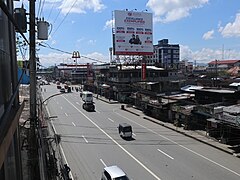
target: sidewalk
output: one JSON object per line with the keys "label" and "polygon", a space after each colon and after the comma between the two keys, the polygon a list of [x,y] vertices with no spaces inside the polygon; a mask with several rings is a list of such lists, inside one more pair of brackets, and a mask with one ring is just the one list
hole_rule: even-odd
{"label": "sidewalk", "polygon": [[[184,130],[183,127],[177,127],[175,126],[171,123],[163,122],[159,120],[145,115],[142,111],[137,109],[133,107],[129,107],[126,105],[124,105],[124,110],[143,118],[144,119],[152,122],[170,129],[189,137],[213,147],[220,150],[235,156],[240,158],[240,152],[236,153],[234,150],[234,147],[233,147],[229,145],[223,144],[212,138],[208,136],[207,137],[206,131],[197,130],[193,131],[189,130]],[[101,100],[107,103],[117,103],[122,104],[117,101],[113,101],[113,100],[110,101],[104,97],[100,96],[98,96],[98,100]],[[97,98],[97,95],[94,95],[95,98]]]}
{"label": "sidewalk", "polygon": [[127,107],[125,106],[124,110],[139,116],[143,118],[152,122],[170,129],[199,141],[215,148],[230,154],[236,156],[236,157],[240,157],[240,153],[238,152],[237,154],[233,149],[233,147],[229,145],[223,144],[210,137],[206,135],[206,131],[198,131],[184,130],[183,127],[177,127],[175,126],[171,123],[163,122],[154,118],[147,116],[141,111],[133,107]]}
{"label": "sidewalk", "polygon": [[98,95],[97,97],[97,94],[92,95],[95,96],[93,97],[97,99],[95,100],[100,100],[106,102],[106,103],[115,104],[120,102],[110,99],[112,100],[110,100],[108,99],[103,96]]}

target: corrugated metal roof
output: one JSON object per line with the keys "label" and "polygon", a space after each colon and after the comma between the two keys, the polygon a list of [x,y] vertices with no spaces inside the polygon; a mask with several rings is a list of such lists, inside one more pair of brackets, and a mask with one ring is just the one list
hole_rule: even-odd
{"label": "corrugated metal roof", "polygon": [[218,60],[216,61],[215,59],[213,62],[212,60],[209,64],[208,62],[209,65],[213,65],[217,63],[218,65],[223,64],[233,64],[239,62],[240,62],[240,60]]}

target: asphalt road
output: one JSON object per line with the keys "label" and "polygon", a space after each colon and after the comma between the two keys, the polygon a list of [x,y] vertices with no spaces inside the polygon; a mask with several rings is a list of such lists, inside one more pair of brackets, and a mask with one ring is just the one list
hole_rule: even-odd
{"label": "asphalt road", "polygon": [[[83,180],[93,180],[100,179],[104,166],[117,165],[125,171],[131,179],[138,180],[152,180],[156,179],[161,180],[240,180],[240,159],[171,130],[155,124],[137,116],[120,109],[121,104],[109,104],[100,100],[94,99],[96,108],[96,112],[88,112],[82,109],[82,101],[77,92],[73,92],[55,96],[47,101],[47,106],[50,116],[58,116],[53,120],[53,124],[57,132],[62,138],[61,145],[72,174],[74,179]],[[120,122],[126,122],[132,125],[133,129],[133,139],[128,141],[121,138],[118,133],[117,127]],[[43,86],[43,95],[44,99],[54,94],[59,93],[55,85]]]}

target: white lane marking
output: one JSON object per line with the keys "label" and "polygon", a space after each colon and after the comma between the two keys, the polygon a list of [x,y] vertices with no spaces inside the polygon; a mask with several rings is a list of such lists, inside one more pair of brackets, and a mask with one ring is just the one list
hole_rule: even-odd
{"label": "white lane marking", "polygon": [[73,104],[66,98],[63,96],[64,99],[70,103],[68,104],[70,104],[79,112],[94,125],[103,133],[110,139],[120,148],[133,159],[140,165],[155,178],[158,180],[161,180],[161,178],[160,178],[155,174],[147,167],[139,160],[129,152],[115,140],[107,133],[93,121],[86,115],[82,112]]}
{"label": "white lane marking", "polygon": [[69,116],[67,115],[69,114],[65,113],[66,116]]}
{"label": "white lane marking", "polygon": [[101,163],[106,167],[108,167],[106,165],[102,159],[100,159]]}
{"label": "white lane marking", "polygon": [[157,150],[166,156],[173,160],[174,158],[169,155],[168,154],[164,152],[159,149],[157,149]]}
{"label": "white lane marking", "polygon": [[63,109],[62,105],[60,108],[61,109]]}
{"label": "white lane marking", "polygon": [[127,119],[132,122],[144,128],[157,135],[165,139],[166,139],[175,144],[193,153],[196,155],[197,155],[209,161],[218,166],[224,168],[222,169],[228,170],[228,171],[233,173],[238,176],[240,176],[240,174],[220,164],[200,154],[180,144],[160,134],[154,131],[153,130],[146,127],[126,117],[116,112],[115,113],[124,118]]}
{"label": "white lane marking", "polygon": [[107,119],[110,120],[112,122],[113,122],[115,121],[110,118]]}
{"label": "white lane marking", "polygon": [[86,143],[88,143],[87,139],[83,136],[85,135],[82,135],[82,137]]}
{"label": "white lane marking", "polygon": [[136,136],[136,134],[134,133],[131,134],[134,136]]}
{"label": "white lane marking", "polygon": [[[68,161],[67,160],[62,147],[60,143],[59,145],[61,153],[63,156],[64,162],[69,165]],[[51,120],[50,123],[54,131],[54,134],[58,134],[53,123],[52,122]],[[74,178],[71,171],[68,173],[70,174],[70,178],[73,180],[74,180]],[[50,115],[50,113],[46,105],[46,109],[47,111],[49,117]]]}
{"label": "white lane marking", "polygon": [[98,113],[101,113],[97,110],[94,110]]}
{"label": "white lane marking", "polygon": [[73,126],[77,127],[76,126],[74,122],[73,123],[72,121]]}
{"label": "white lane marking", "polygon": [[79,102],[76,102],[76,104],[80,105]]}

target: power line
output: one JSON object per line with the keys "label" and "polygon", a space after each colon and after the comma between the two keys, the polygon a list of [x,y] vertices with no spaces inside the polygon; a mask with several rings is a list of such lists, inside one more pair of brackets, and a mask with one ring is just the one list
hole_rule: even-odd
{"label": "power line", "polygon": [[[40,46],[54,50],[68,54],[71,54],[72,56],[72,52],[68,52],[60,49],[51,47],[51,46],[46,43],[42,44],[44,43],[39,43],[39,47]],[[93,61],[102,63],[106,63],[106,62],[96,59],[81,55],[81,57],[88,59]],[[45,44],[47,45],[44,45]]]}
{"label": "power line", "polygon": [[66,14],[61,22],[54,32],[52,36],[52,38],[62,24],[72,9],[75,4],[76,4],[77,0],[75,0],[75,1],[72,5],[67,14]]}
{"label": "power line", "polygon": [[52,47],[46,43],[43,43],[47,45],[43,45],[42,43],[39,43],[40,46],[48,48],[54,50],[68,54],[73,54],[70,52],[65,51],[55,48]]}
{"label": "power line", "polygon": [[[59,16],[61,11],[61,10],[60,8],[56,17],[53,22],[54,25]],[[64,4],[62,6],[67,2],[68,1],[64,1]]]}
{"label": "power line", "polygon": [[49,14],[47,18],[48,21],[51,15],[55,4],[56,4],[57,0],[55,0],[52,4],[52,6]]}
{"label": "power line", "polygon": [[41,17],[41,15],[43,16],[45,15],[42,15],[43,8],[45,4],[45,0],[43,0],[43,3],[41,8],[40,15]]}
{"label": "power line", "polygon": [[40,15],[40,11],[42,0],[40,0],[39,4],[38,5],[38,10],[37,17],[41,16]]}

